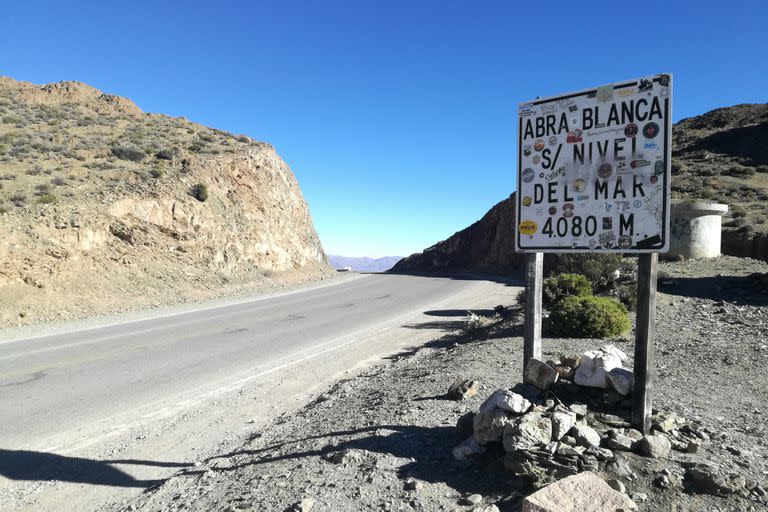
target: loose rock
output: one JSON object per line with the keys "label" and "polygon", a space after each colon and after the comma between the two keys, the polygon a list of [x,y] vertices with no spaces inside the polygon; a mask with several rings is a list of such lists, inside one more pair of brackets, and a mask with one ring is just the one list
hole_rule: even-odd
{"label": "loose rock", "polygon": [[633,372],[623,368],[614,368],[609,371],[607,375],[612,387],[621,395],[628,395],[632,392],[634,381]]}
{"label": "loose rock", "polygon": [[570,434],[573,435],[579,445],[586,447],[599,447],[601,440],[600,435],[591,427],[587,425],[576,425],[571,429]]}
{"label": "loose rock", "polygon": [[685,475],[685,482],[686,486],[690,491],[723,496],[735,493],[746,487],[746,481],[743,476],[736,474],[720,474],[716,468],[710,464],[704,463],[693,463],[688,465]]}
{"label": "loose rock", "polygon": [[645,437],[636,443],[636,448],[639,454],[645,456],[653,458],[663,458],[667,456],[671,448],[671,444],[667,437],[660,435],[650,435]]}
{"label": "loose rock", "polygon": [[483,411],[482,409],[475,417],[473,422],[474,430],[474,436],[480,444],[485,444],[501,440],[505,426],[509,420],[509,414],[505,411],[501,409],[492,409]]}
{"label": "loose rock", "polygon": [[517,418],[512,422],[508,423],[504,430],[503,437],[503,442],[505,450],[509,451],[522,450],[528,450],[538,446],[548,444],[552,438],[552,421],[542,413],[532,412]]}
{"label": "loose rock", "polygon": [[637,505],[625,495],[611,488],[604,480],[594,473],[587,471],[558,481],[538,491],[524,499],[522,503],[522,512],[615,512],[620,509],[626,511],[637,510]]}
{"label": "loose rock", "polygon": [[554,440],[560,440],[576,425],[577,418],[575,413],[568,411],[556,411],[551,414],[552,428],[552,435]]}
{"label": "loose rock", "polygon": [[531,384],[542,390],[548,390],[552,384],[558,380],[559,376],[558,372],[553,368],[542,361],[534,358],[531,358],[526,365],[524,372],[524,383]]}
{"label": "loose rock", "polygon": [[480,388],[480,382],[469,379],[462,379],[460,378],[453,383],[449,388],[446,394],[446,397],[453,400],[465,400],[475,396]]}

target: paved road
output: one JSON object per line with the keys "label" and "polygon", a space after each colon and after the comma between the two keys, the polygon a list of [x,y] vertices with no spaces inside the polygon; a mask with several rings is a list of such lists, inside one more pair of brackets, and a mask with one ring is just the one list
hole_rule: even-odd
{"label": "paved road", "polygon": [[65,440],[87,437],[103,422],[117,423],[148,416],[172,402],[181,403],[218,387],[230,385],[247,376],[279,367],[287,360],[326,349],[334,344],[349,343],[355,334],[413,311],[422,311],[438,301],[463,292],[476,284],[472,281],[404,276],[369,275],[332,285],[296,293],[216,308],[50,336],[15,340],[0,344],[0,449],[43,450],[59,448]]}

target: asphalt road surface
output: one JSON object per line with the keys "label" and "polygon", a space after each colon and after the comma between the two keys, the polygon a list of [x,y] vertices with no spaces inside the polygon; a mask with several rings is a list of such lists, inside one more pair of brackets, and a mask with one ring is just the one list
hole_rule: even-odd
{"label": "asphalt road surface", "polygon": [[367,275],[329,286],[227,306],[49,336],[0,342],[0,448],[15,450],[52,451],[97,435],[101,424],[120,425],[140,417],[149,417],[168,407],[169,403],[180,404],[258,373],[273,370],[293,358],[352,340],[355,333],[404,314],[426,308],[440,299],[459,293],[474,285],[473,281],[390,275]]}
{"label": "asphalt road surface", "polygon": [[387,356],[419,346],[461,326],[468,310],[490,312],[497,303],[511,304],[519,289],[504,282],[375,274],[367,275],[347,274],[336,279],[279,295],[244,301],[192,306],[86,321],[66,326],[38,326],[34,332],[45,336],[19,338],[13,330],[0,334],[0,395],[0,512],[24,510],[121,510],[132,497],[177,472],[237,447],[280,415],[291,413],[323,392],[335,380],[351,376]]}

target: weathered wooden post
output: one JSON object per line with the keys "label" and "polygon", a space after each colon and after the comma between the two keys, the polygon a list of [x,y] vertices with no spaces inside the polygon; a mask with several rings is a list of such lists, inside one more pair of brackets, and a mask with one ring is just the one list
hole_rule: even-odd
{"label": "weathered wooden post", "polygon": [[650,419],[652,412],[654,349],[657,273],[657,263],[658,257],[656,253],[643,254],[638,257],[637,307],[634,364],[633,408],[632,413],[633,424],[646,435],[650,429]]}
{"label": "weathered wooden post", "polygon": [[668,73],[535,100],[520,104],[518,114],[518,158],[515,251],[528,254],[526,283],[527,295],[523,358],[524,366],[532,358],[541,358],[542,273],[544,253],[621,253],[638,255],[638,304],[634,370],[633,424],[646,434],[649,430],[652,411],[657,253],[669,251],[671,171],[671,114],[672,78]]}
{"label": "weathered wooden post", "polygon": [[526,301],[524,343],[523,358],[523,369],[527,364],[531,358],[541,359],[542,296],[543,268],[543,253],[537,252],[527,255],[526,282]]}

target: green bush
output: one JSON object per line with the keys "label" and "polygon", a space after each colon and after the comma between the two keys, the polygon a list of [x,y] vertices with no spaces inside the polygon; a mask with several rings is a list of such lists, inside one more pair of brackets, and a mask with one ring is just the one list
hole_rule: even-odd
{"label": "green bush", "polygon": [[616,284],[612,293],[629,311],[635,311],[637,307],[637,284],[635,280]]}
{"label": "green bush", "polygon": [[191,196],[202,202],[206,201],[208,198],[208,190],[205,184],[198,183],[191,187],[189,193]]}
{"label": "green bush", "polygon": [[52,204],[57,202],[57,198],[55,195],[51,194],[44,194],[39,197],[38,196],[37,203],[42,204]]}
{"label": "green bush", "polygon": [[159,167],[153,167],[149,172],[150,176],[154,178],[160,178],[163,174],[163,170],[162,168],[158,166]]}
{"label": "green bush", "polygon": [[164,150],[157,151],[155,155],[156,158],[160,160],[172,160],[174,156],[175,152],[172,150],[166,149],[162,149]]}
{"label": "green bush", "polygon": [[580,297],[570,296],[557,303],[549,318],[552,331],[558,336],[577,338],[601,338],[618,335],[630,329],[630,320],[625,306],[614,299],[601,297],[587,296]]}
{"label": "green bush", "polygon": [[551,306],[568,296],[591,296],[593,293],[592,285],[584,275],[578,274],[561,274],[557,276],[548,278],[543,281],[542,298],[543,304],[547,306]]}
{"label": "green bush", "polygon": [[145,154],[144,152],[134,148],[125,146],[115,146],[111,148],[112,154],[118,158],[122,160],[137,162],[141,162],[145,158]]}
{"label": "green bush", "polygon": [[595,292],[605,290],[613,284],[616,270],[619,269],[622,259],[621,254],[546,254],[544,260],[544,268],[546,275],[573,274],[582,274],[591,282]]}

